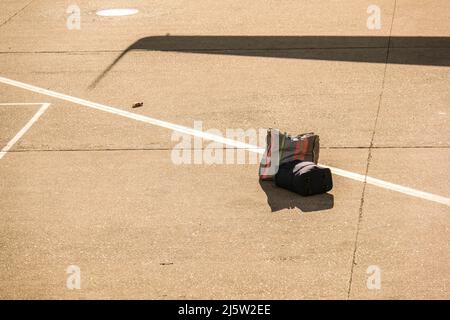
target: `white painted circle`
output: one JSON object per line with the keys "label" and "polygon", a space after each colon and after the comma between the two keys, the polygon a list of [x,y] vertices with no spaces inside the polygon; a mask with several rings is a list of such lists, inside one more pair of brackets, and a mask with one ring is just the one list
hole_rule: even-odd
{"label": "white painted circle", "polygon": [[110,17],[125,16],[132,15],[138,13],[138,11],[137,9],[129,8],[115,8],[113,9],[108,9],[98,10],[96,13],[97,15],[106,17]]}

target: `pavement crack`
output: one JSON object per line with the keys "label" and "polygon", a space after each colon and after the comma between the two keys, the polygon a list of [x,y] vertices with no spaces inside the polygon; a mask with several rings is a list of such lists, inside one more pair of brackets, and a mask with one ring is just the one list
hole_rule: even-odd
{"label": "pavement crack", "polygon": [[102,53],[119,53],[123,51],[121,50],[43,50],[39,51],[0,51],[0,54],[83,54]]}
{"label": "pavement crack", "polygon": [[[103,152],[126,151],[171,151],[175,148],[167,147],[147,147],[125,148],[108,148],[106,147],[102,148],[95,147],[91,148],[64,148],[44,149],[40,148],[32,149],[21,149],[11,150],[7,153],[16,153],[39,152]],[[370,149],[446,149],[450,148],[450,146],[395,146],[391,147],[390,146],[386,147],[373,147]],[[361,150],[368,149],[371,147],[360,146],[356,146],[343,147],[339,146],[335,147],[325,147],[320,148],[325,149],[336,150],[343,149],[347,150],[354,149],[359,149]],[[212,150],[222,149],[223,150],[233,149],[234,150],[249,150],[247,149],[230,147],[226,147],[220,148],[212,148]],[[189,148],[189,150],[205,150],[205,147],[201,148]]]}
{"label": "pavement crack", "polygon": [[387,49],[385,62],[385,66],[382,79],[380,96],[373,128],[371,138],[370,144],[368,150],[367,164],[365,171],[363,186],[360,202],[358,218],[355,236],[354,246],[349,280],[347,294],[347,299],[350,299],[352,287],[353,280],[354,268],[356,264],[356,257],[358,249],[358,243],[360,231],[360,228],[363,216],[363,212],[367,182],[367,178],[372,157],[372,152],[376,130],[380,113],[385,85],[386,76],[389,59],[390,47],[391,40],[395,14],[396,10],[397,0],[395,0],[391,22]]}
{"label": "pavement crack", "polygon": [[428,145],[425,145],[421,146],[321,146],[321,149],[373,149],[445,149],[450,148],[450,146],[444,145],[438,146]]}
{"label": "pavement crack", "polygon": [[24,7],[23,7],[7,19],[2,23],[0,24],[0,28],[7,24],[9,22],[13,19],[19,14],[25,10],[34,0],[29,1]]}
{"label": "pavement crack", "polygon": [[[250,51],[248,52],[257,51],[281,51],[324,50],[365,50],[374,49],[378,50],[383,49],[388,49],[388,46],[376,46],[360,47],[351,46],[347,47],[310,47],[264,48],[230,48],[226,49],[220,48],[198,48],[178,49],[174,52],[185,52],[188,53],[192,52],[196,53],[209,52],[235,52]],[[49,50],[27,51],[0,51],[0,54],[82,54],[105,53],[122,53],[124,50],[116,49],[112,49],[108,50]],[[389,48],[402,49],[448,49],[448,46],[402,46],[392,47]],[[169,52],[173,52],[173,50],[167,50],[156,50],[154,51]],[[135,49],[136,52],[147,51],[145,50]]]}
{"label": "pavement crack", "polygon": [[[193,151],[198,150],[206,150],[206,147],[198,148],[190,148],[186,149],[167,147],[156,147],[152,148],[150,147],[148,148],[68,148],[46,149],[23,149],[9,150],[8,153],[17,153],[40,152],[104,152],[127,151],[162,151],[183,150],[189,150]],[[249,149],[229,147],[225,147],[221,148],[208,148],[208,150],[249,150]]]}

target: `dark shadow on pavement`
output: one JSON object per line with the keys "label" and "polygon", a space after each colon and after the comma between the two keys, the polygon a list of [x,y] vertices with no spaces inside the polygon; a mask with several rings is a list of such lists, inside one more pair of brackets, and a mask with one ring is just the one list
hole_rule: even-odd
{"label": "dark shadow on pavement", "polygon": [[[242,56],[321,60],[400,64],[415,65],[444,66],[450,66],[450,37],[404,37],[372,36],[173,36],[168,35],[164,36],[153,36],[141,38],[126,49],[91,83],[90,88],[94,88],[101,80],[128,52],[133,50],[150,51],[161,51]],[[389,58],[387,54],[389,46]]]}
{"label": "dark shadow on pavement", "polygon": [[293,192],[277,187],[273,181],[260,181],[259,182],[262,189],[265,193],[267,197],[267,201],[270,207],[272,212],[274,212],[285,209],[292,209],[297,208],[304,212],[308,212],[325,210],[333,208],[334,204],[334,196],[328,193],[306,197],[301,196]]}

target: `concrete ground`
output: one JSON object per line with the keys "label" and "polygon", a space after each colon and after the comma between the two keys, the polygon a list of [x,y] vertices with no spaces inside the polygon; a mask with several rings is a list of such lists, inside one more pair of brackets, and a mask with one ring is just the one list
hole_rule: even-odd
{"label": "concrete ground", "polygon": [[[139,299],[300,299],[307,298],[336,299],[450,299],[450,169],[449,119],[450,107],[450,3],[446,0],[378,0],[382,28],[373,30],[367,27],[369,0],[333,1],[142,1],[79,1],[81,29],[67,29],[68,6],[78,1],[2,0],[0,6],[0,150],[16,136],[18,140],[0,158],[0,297],[4,299],[95,299],[112,298]],[[321,136],[320,163],[345,171],[334,170],[334,189],[328,194],[304,198],[257,180],[258,164],[174,164],[171,156],[176,143],[170,129],[138,120],[137,114],[192,128],[195,121],[203,121],[203,129],[254,129],[275,127],[294,134],[313,131]],[[140,13],[125,17],[102,17],[95,15],[96,9],[134,7]],[[74,275],[66,272],[70,264],[80,267],[81,289],[68,289],[66,280]],[[109,113],[77,98],[115,108]],[[145,102],[141,108],[130,108],[135,102]],[[124,117],[120,109],[135,114]]]}

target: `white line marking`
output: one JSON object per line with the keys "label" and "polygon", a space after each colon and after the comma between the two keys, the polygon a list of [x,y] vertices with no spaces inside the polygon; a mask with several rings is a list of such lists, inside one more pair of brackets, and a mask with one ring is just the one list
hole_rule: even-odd
{"label": "white line marking", "polygon": [[322,166],[327,167],[331,169],[334,174],[349,178],[358,181],[362,182],[366,181],[366,183],[372,185],[401,193],[423,199],[431,201],[450,206],[450,198],[448,198],[430,193],[399,185],[379,179],[347,171],[341,169],[328,166],[320,164]]}
{"label": "white line marking", "polygon": [[[48,108],[50,104],[48,103],[36,103],[32,105],[42,105],[29,121],[26,124],[7,144],[6,146],[1,149],[0,154],[0,159],[2,159],[15,143],[22,137]],[[32,104],[27,104],[15,103],[13,104],[0,104],[1,106],[12,105],[30,105]]]}
{"label": "white line marking", "polygon": [[[214,141],[239,148],[245,149],[252,152],[263,153],[264,149],[257,146],[225,138],[190,128],[174,124],[168,122],[137,114],[109,106],[74,97],[21,82],[6,78],[0,76],[0,82],[6,84],[34,92],[74,103],[95,109],[122,116],[131,119],[162,127],[183,133]],[[390,190],[416,197],[450,206],[450,198],[445,197],[421,191],[367,176],[323,165],[330,168],[334,174],[362,182]]]}
{"label": "white line marking", "polygon": [[64,100],[95,109],[118,115],[135,120],[151,124],[173,130],[179,132],[218,142],[238,148],[247,149],[252,151],[256,149],[263,154],[264,150],[256,146],[233,140],[224,138],[219,136],[196,130],[149,117],[133,113],[123,110],[105,105],[85,100],[42,88],[2,77],[0,77],[0,82],[34,92]]}

